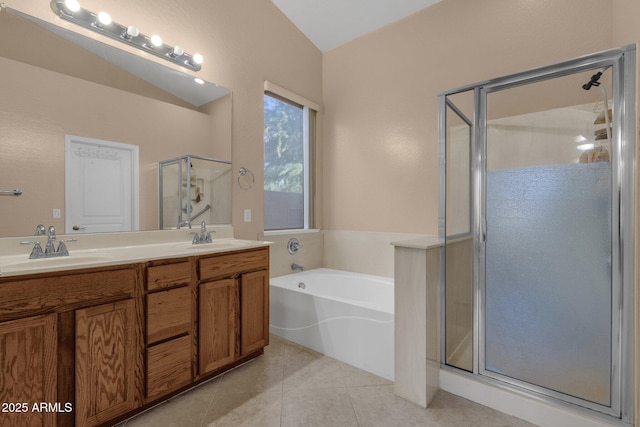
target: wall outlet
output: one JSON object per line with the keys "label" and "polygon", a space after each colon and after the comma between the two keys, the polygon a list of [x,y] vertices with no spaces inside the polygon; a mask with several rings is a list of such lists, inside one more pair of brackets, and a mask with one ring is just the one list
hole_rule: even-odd
{"label": "wall outlet", "polygon": [[61,217],[61,209],[57,208],[53,208],[52,211],[52,215],[53,219],[60,219]]}
{"label": "wall outlet", "polygon": [[248,222],[247,223],[251,222],[251,209],[245,209],[244,212],[244,222]]}

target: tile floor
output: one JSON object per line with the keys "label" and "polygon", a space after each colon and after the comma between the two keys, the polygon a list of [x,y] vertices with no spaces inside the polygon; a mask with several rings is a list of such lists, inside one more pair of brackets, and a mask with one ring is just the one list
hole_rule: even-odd
{"label": "tile floor", "polygon": [[272,335],[264,355],[195,388],[125,422],[120,427],[162,426],[167,427],[266,426],[316,426],[359,427],[370,426],[393,427],[397,426],[458,427],[525,427],[531,424],[442,391],[436,397],[429,409],[424,409],[393,394],[393,383]]}

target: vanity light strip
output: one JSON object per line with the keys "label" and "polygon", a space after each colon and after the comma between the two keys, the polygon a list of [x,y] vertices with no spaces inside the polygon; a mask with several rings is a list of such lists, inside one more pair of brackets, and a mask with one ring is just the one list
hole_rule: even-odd
{"label": "vanity light strip", "polygon": [[98,14],[89,11],[78,6],[76,10],[72,10],[65,4],[65,0],[52,0],[50,5],[54,13],[63,19],[100,34],[102,34],[148,53],[159,57],[178,65],[189,69],[193,71],[199,71],[201,67],[202,58],[199,54],[191,55],[185,52],[181,47],[177,46],[173,47],[163,43],[158,46],[154,45],[152,39],[157,36],[150,37],[141,33],[133,26],[126,27],[114,21],[104,25],[100,22]]}

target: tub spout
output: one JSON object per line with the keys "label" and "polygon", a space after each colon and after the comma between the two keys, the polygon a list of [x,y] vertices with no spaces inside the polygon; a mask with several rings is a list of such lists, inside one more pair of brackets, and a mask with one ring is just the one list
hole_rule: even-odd
{"label": "tub spout", "polygon": [[291,270],[296,271],[296,270],[303,271],[304,271],[304,267],[299,265],[295,263],[294,262],[291,266]]}

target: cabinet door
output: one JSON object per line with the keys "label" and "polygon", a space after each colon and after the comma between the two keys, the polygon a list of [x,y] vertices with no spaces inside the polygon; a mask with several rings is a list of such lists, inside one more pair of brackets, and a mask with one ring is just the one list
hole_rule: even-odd
{"label": "cabinet door", "polygon": [[224,279],[200,284],[199,295],[199,374],[204,374],[226,365],[232,363],[235,357],[237,298],[238,287],[236,279]]}
{"label": "cabinet door", "polygon": [[55,412],[40,412],[32,410],[32,404],[49,403],[54,404],[56,400],[56,383],[57,379],[56,368],[56,318],[53,314],[0,323],[0,402],[4,405],[14,405],[3,407],[0,416],[0,426],[14,427],[27,426],[55,426],[56,422]]}
{"label": "cabinet door", "polygon": [[135,308],[133,298],[119,302],[106,304],[76,311],[76,427],[95,425],[109,420],[134,408],[136,403],[135,392],[135,348]]}
{"label": "cabinet door", "polygon": [[241,275],[241,282],[240,296],[241,306],[241,355],[245,355],[265,347],[268,343],[269,301],[269,285],[267,271],[258,271]]}

